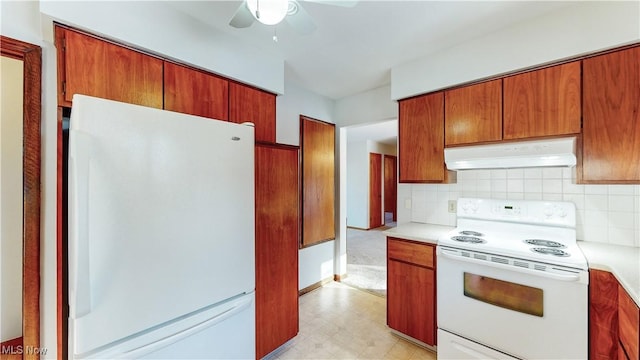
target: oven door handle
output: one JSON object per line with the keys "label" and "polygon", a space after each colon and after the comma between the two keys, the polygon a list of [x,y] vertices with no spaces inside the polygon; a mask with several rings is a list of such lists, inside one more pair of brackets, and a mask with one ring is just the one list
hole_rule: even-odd
{"label": "oven door handle", "polygon": [[445,258],[456,261],[466,262],[512,271],[554,279],[564,281],[571,282],[580,280],[580,274],[569,274],[565,275],[538,270],[533,270],[516,266],[502,264],[484,260],[480,260],[464,257],[449,253],[445,249],[441,249],[439,254]]}

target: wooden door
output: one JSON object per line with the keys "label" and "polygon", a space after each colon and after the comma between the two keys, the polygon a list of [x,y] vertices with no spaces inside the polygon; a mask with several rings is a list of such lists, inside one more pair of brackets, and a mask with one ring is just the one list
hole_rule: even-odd
{"label": "wooden door", "polygon": [[56,31],[56,44],[58,51],[59,106],[71,106],[73,94],[81,94],[134,104],[158,108],[163,108],[163,60],[84,34],[57,26]]}
{"label": "wooden door", "polygon": [[389,212],[393,214],[393,222],[397,221],[397,156],[385,155],[384,156],[384,213]]}
{"label": "wooden door", "polygon": [[255,141],[274,143],[276,142],[276,95],[234,82],[229,82],[229,121],[238,123],[247,122],[252,122],[255,126]]}
{"label": "wooden door", "polygon": [[581,65],[579,61],[550,67],[504,78],[503,84],[504,88],[504,139],[517,139],[572,134],[579,134],[581,130]]}
{"label": "wooden door", "polygon": [[495,80],[467,86],[451,90],[445,91],[445,146],[483,142],[498,141],[502,139],[502,79]]}
{"label": "wooden door", "polygon": [[605,360],[617,358],[618,348],[618,282],[610,272],[590,269],[589,290],[589,359],[594,360]]}
{"label": "wooden door", "polygon": [[370,229],[379,227],[383,225],[382,200],[382,154],[370,153],[369,156],[369,227]]}
{"label": "wooden door", "polygon": [[276,146],[258,144],[255,151],[256,181],[255,185],[256,211],[256,358],[261,359],[297,334],[299,318],[298,309],[298,255],[299,233],[299,151],[297,147],[280,145]]}
{"label": "wooden door", "polygon": [[582,164],[583,182],[623,183],[628,182],[636,183],[640,181],[640,100],[640,47],[636,47],[583,60],[583,84],[584,88],[583,97],[584,118],[583,141],[583,160]]}
{"label": "wooden door", "polygon": [[335,164],[335,125],[300,115],[302,163],[302,236],[301,246],[304,247],[335,239]]}
{"label": "wooden door", "polygon": [[190,68],[170,62],[164,61],[164,108],[168,110],[221,120],[228,120],[228,80],[219,77],[202,71]]}
{"label": "wooden door", "polygon": [[446,168],[444,162],[444,96],[442,92],[426,95],[399,101],[399,132],[398,136],[399,146],[399,178],[401,183],[436,183],[445,181]]}

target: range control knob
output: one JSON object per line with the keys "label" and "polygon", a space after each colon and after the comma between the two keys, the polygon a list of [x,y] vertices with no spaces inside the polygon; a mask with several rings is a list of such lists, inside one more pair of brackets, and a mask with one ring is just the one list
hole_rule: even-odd
{"label": "range control knob", "polygon": [[543,211],[545,217],[549,218],[553,216],[554,214],[554,210],[552,206],[546,206]]}

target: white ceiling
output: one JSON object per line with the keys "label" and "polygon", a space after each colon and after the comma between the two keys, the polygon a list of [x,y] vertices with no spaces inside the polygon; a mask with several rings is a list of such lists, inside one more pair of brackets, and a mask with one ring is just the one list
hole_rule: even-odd
{"label": "white ceiling", "polygon": [[[241,41],[284,59],[286,81],[332,99],[338,99],[390,84],[390,68],[490,33],[519,22],[571,4],[571,2],[551,1],[384,1],[360,0],[355,7],[351,8],[298,0],[317,25],[316,31],[309,35],[300,35],[285,21],[275,27],[255,22],[250,28],[236,29],[227,24],[242,1],[175,1],[167,4]],[[277,43],[271,40],[275,29],[279,39]]]}
{"label": "white ceiling", "polygon": [[[298,0],[313,20],[317,28],[312,34],[304,35],[297,32],[285,21],[276,26],[267,26],[256,22],[248,28],[236,29],[227,24],[243,1],[197,1],[174,1],[167,4],[246,44],[257,47],[269,54],[284,59],[286,81],[335,100],[390,84],[391,68],[507,27],[516,23],[573,4],[569,1],[390,1],[361,0],[353,8],[317,3],[324,0]],[[391,144],[397,143],[397,120],[368,126],[360,126],[347,129],[349,141],[370,140]],[[274,29],[278,37],[278,42],[273,42]]]}

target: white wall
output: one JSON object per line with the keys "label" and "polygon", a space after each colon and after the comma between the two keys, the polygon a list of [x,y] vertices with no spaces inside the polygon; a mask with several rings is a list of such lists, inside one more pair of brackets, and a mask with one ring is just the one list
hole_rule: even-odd
{"label": "white wall", "polygon": [[1,82],[0,99],[0,239],[0,342],[13,339],[22,336],[22,225],[23,203],[22,189],[23,179],[22,155],[23,151],[23,98],[22,94],[23,84],[23,61],[2,56],[0,60],[0,76]]}
{"label": "white wall", "polygon": [[268,55],[254,48],[242,45],[240,42],[192,17],[177,11],[162,1],[57,1],[40,1],[41,11],[62,23],[82,29],[155,53],[164,57],[172,58],[276,93],[284,93],[284,63],[283,59]]}
{"label": "white wall", "polygon": [[347,201],[347,226],[359,228],[367,229],[369,224],[368,217],[369,211],[368,207],[369,179],[368,141],[359,141],[347,142],[347,175],[346,173],[347,183],[346,193]]}
{"label": "white wall", "polygon": [[[573,202],[577,209],[577,238],[581,240],[640,247],[640,185],[576,185],[574,171],[568,168],[533,168],[527,169],[492,170],[472,170],[458,171],[458,184],[402,184],[403,191],[399,191],[399,206],[404,210],[399,213],[398,222],[406,222],[410,221],[455,226],[457,216],[447,212],[447,201],[465,197],[474,197],[504,199],[517,199],[563,201]],[[411,209],[407,209],[404,205],[406,201],[411,201]]]}
{"label": "white wall", "polygon": [[276,102],[276,141],[280,143],[294,145],[299,145],[300,132],[299,129],[299,116],[303,115],[330,123],[334,123],[334,101],[330,99],[316,94],[289,82],[285,82],[285,94],[277,97]]}
{"label": "white wall", "polygon": [[391,71],[391,99],[400,99],[463,83],[587,53],[605,49],[640,40],[640,1],[579,1],[572,5],[474,40],[408,63],[394,66]]}
{"label": "white wall", "polygon": [[384,120],[398,119],[398,106],[396,101],[391,100],[391,86],[385,86],[341,99],[336,100],[334,116],[336,120],[336,124],[341,127],[376,122]]}

